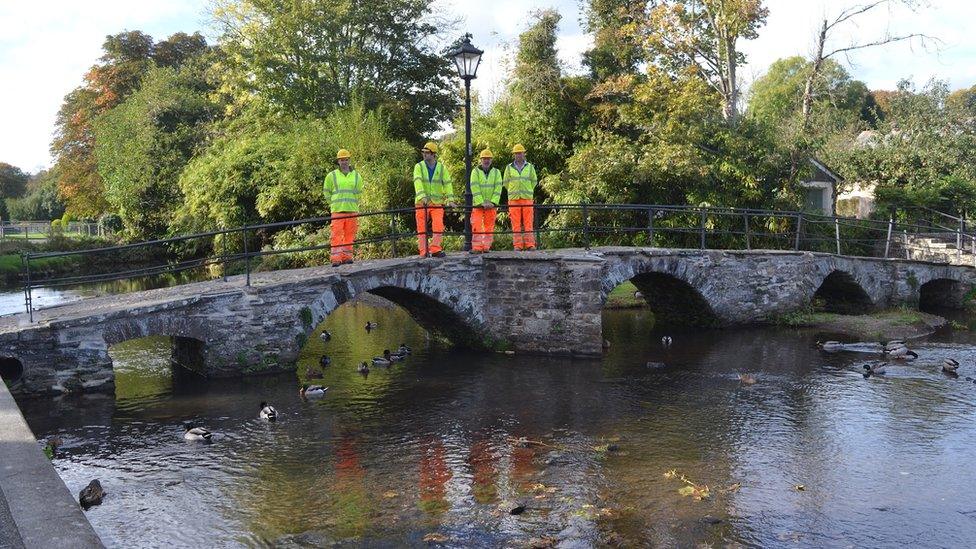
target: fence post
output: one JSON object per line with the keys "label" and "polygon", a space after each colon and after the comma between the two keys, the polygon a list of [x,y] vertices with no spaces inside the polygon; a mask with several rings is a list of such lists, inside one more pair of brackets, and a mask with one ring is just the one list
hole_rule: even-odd
{"label": "fence post", "polygon": [[890,217],[889,220],[885,245],[884,258],[888,259],[890,250],[891,239],[893,228],[893,217]]}
{"label": "fence post", "polygon": [[24,289],[25,295],[25,305],[29,314],[29,321],[33,323],[32,292],[30,270],[29,255],[25,253],[22,256],[22,262],[24,266],[26,275],[25,280],[25,285]]}
{"label": "fence post", "polygon": [[651,247],[654,247],[654,223],[655,211],[653,208],[649,208],[647,213],[648,217],[648,233],[649,243]]}
{"label": "fence post", "polygon": [[590,250],[589,239],[588,216],[588,207],[586,202],[582,202],[582,214],[584,245],[585,250]]}
{"label": "fence post", "polygon": [[839,222],[838,218],[834,217],[835,234],[836,250],[836,255],[841,255],[841,243],[839,226]]}
{"label": "fence post", "polygon": [[907,229],[903,229],[903,244],[905,251],[905,257],[906,259],[910,259],[909,241],[908,240]]}
{"label": "fence post", "polygon": [[748,213],[743,213],[744,221],[744,230],[746,246],[746,250],[751,250],[750,228],[749,223],[749,218]]}
{"label": "fence post", "polygon": [[250,287],[250,257],[248,248],[247,237],[247,229],[246,225],[242,227],[243,246],[245,259],[246,275],[246,286]]}
{"label": "fence post", "polygon": [[705,236],[706,214],[703,207],[700,211],[700,249],[703,250],[705,249]]}
{"label": "fence post", "polygon": [[391,247],[392,257],[397,257],[397,244],[396,221],[396,214],[391,214],[390,222],[391,240]]}
{"label": "fence post", "polygon": [[800,247],[801,236],[802,230],[802,224],[803,218],[802,213],[798,213],[796,217],[796,230],[794,248],[795,251],[799,251]]}
{"label": "fence post", "polygon": [[957,252],[957,262],[961,262],[962,246],[962,233],[964,229],[963,222],[960,218],[959,228],[957,230],[957,246],[956,244]]}
{"label": "fence post", "polygon": [[221,235],[222,239],[222,263],[221,261],[222,269],[222,279],[225,283],[227,280],[227,266],[228,262],[227,255],[227,247],[226,243],[227,237],[227,233],[225,232]]}

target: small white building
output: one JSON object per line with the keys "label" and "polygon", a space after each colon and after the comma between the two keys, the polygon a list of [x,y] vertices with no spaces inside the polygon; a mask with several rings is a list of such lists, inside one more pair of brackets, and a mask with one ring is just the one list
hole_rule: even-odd
{"label": "small white building", "polygon": [[809,161],[812,168],[812,172],[809,178],[799,183],[803,193],[802,210],[808,212],[826,215],[836,215],[838,207],[836,200],[838,186],[843,182],[843,178],[839,176],[818,159],[811,157]]}

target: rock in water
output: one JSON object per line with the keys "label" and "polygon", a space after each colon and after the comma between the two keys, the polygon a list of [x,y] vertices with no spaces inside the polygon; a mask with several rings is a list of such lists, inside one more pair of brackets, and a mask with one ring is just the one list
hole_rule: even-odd
{"label": "rock in water", "polygon": [[105,494],[105,492],[98,479],[94,479],[79,493],[79,500],[83,509],[87,511],[90,507],[101,504]]}

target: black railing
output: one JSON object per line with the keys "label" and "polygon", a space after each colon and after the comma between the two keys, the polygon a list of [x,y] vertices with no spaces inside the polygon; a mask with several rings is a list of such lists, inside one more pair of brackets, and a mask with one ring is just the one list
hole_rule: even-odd
{"label": "black railing", "polygon": [[[589,247],[596,245],[617,245],[680,248],[747,250],[763,249],[823,252],[849,256],[919,259],[960,263],[964,248],[971,250],[976,263],[976,239],[963,221],[957,228],[895,221],[894,215],[888,221],[836,217],[793,211],[664,205],[606,204],[535,204],[535,235],[538,248]],[[252,269],[270,270],[325,263],[330,245],[324,230],[332,219],[328,216],[244,226],[136,243],[86,250],[23,254],[25,306],[33,321],[32,290],[38,288],[59,288],[207,269],[213,277],[226,279],[228,272],[244,275],[245,284],[250,286]],[[359,213],[360,237],[356,239],[357,256],[367,258],[398,257],[408,250],[417,250],[414,207]],[[459,228],[468,208],[447,208],[444,216],[452,218],[444,231],[445,249],[461,249],[464,234]],[[932,235],[955,241],[955,260],[935,254],[935,249],[925,249],[924,240]],[[496,249],[510,246],[508,224],[502,216],[496,226]],[[306,234],[299,244],[289,243],[284,229]],[[317,231],[322,241],[309,243],[307,237]],[[275,261],[292,254],[293,261]],[[519,206],[500,207],[501,212]],[[400,242],[410,239],[406,248]],[[307,256],[321,251],[322,256]]]}

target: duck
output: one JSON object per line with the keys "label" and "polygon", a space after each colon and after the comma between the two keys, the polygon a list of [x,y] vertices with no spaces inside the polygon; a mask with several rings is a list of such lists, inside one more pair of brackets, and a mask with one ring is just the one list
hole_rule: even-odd
{"label": "duck", "polygon": [[890,358],[904,360],[915,359],[919,357],[915,352],[910,350],[903,342],[898,342],[894,344],[890,343],[882,350],[882,355]]}
{"label": "duck", "polygon": [[106,493],[100,483],[98,479],[94,479],[83,489],[79,492],[79,502],[83,509],[87,511],[90,507],[101,504]]}
{"label": "duck", "polygon": [[319,336],[321,340],[325,342],[330,340],[332,336],[332,334],[327,330],[323,330],[323,332]]}
{"label": "duck", "polygon": [[304,384],[300,389],[299,393],[302,398],[316,398],[323,397],[328,389],[328,387],[319,385],[312,385]]}
{"label": "duck", "polygon": [[743,373],[739,373],[738,376],[741,383],[745,385],[752,385],[756,383],[758,378],[753,374]]}
{"label": "duck", "polygon": [[817,347],[826,352],[834,352],[839,351],[843,349],[843,344],[838,341],[830,341],[822,342],[818,341],[816,345]]}
{"label": "duck", "polygon": [[387,349],[383,351],[383,356],[377,356],[372,358],[372,363],[375,365],[388,366],[392,364],[393,360],[389,350]]}
{"label": "duck", "polygon": [[202,427],[194,427],[189,424],[185,424],[184,427],[185,428],[184,439],[190,441],[200,441],[211,442],[213,434],[208,430]]}
{"label": "duck", "polygon": [[403,355],[410,355],[412,352],[411,348],[407,346],[403,343],[401,343],[397,350],[396,354]]}
{"label": "duck", "polygon": [[278,414],[277,410],[272,406],[267,403],[262,401],[260,405],[259,419],[266,420],[272,422],[276,421]]}
{"label": "duck", "polygon": [[367,322],[365,326],[365,329],[367,332],[373,329],[374,329],[378,328],[378,324],[376,322],[368,321]]}
{"label": "duck", "polygon": [[672,344],[672,339],[671,337],[666,335],[662,337],[661,342],[663,347],[665,348],[669,348]]}
{"label": "duck", "polygon": [[320,366],[324,368],[329,366],[331,363],[331,358],[327,355],[322,355],[320,358],[319,362]]}
{"label": "duck", "polygon": [[887,362],[880,362],[882,363],[868,364],[864,364],[863,368],[865,371],[865,376],[876,375],[884,375],[886,371]]}
{"label": "duck", "polygon": [[942,371],[948,373],[956,373],[960,363],[956,360],[951,358],[944,358],[942,365]]}
{"label": "duck", "polygon": [[368,365],[366,361],[362,361],[358,367],[357,369],[358,373],[363,374],[367,374],[369,373],[369,369]]}

